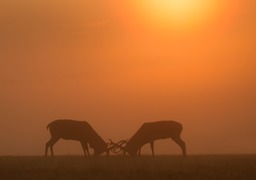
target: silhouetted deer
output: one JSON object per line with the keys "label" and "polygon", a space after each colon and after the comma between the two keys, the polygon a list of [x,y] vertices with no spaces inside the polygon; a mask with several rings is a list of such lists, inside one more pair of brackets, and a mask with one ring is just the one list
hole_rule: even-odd
{"label": "silhouetted deer", "polygon": [[105,142],[96,132],[91,126],[91,125],[84,121],[78,121],[72,120],[63,119],[59,120],[55,120],[48,124],[47,129],[49,129],[51,134],[51,139],[46,143],[45,152],[45,156],[47,156],[48,148],[50,147],[52,157],[54,155],[53,151],[53,147],[56,142],[60,139],[73,140],[80,141],[81,144],[83,149],[84,153],[85,156],[89,156],[88,143],[94,150],[94,156],[97,156],[104,152],[108,153],[107,145]]}
{"label": "silhouetted deer", "polygon": [[186,147],[185,142],[181,139],[180,135],[183,129],[182,124],[179,123],[174,121],[160,121],[156,122],[144,123],[138,130],[130,139],[124,147],[119,147],[124,150],[124,155],[126,152],[131,155],[135,156],[140,154],[140,150],[143,145],[147,143],[150,143],[153,157],[154,155],[154,141],[159,139],[163,139],[170,138],[177,143],[180,147],[184,156],[186,156]]}

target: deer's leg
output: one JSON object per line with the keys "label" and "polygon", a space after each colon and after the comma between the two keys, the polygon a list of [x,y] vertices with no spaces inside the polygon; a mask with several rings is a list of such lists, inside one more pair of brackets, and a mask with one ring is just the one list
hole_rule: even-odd
{"label": "deer's leg", "polygon": [[48,149],[51,143],[52,138],[46,143],[45,148],[45,155],[46,157],[48,153]]}
{"label": "deer's leg", "polygon": [[152,153],[152,156],[155,156],[154,149],[154,141],[151,141],[150,144],[151,149]]}
{"label": "deer's leg", "polygon": [[90,156],[89,152],[88,143],[86,142],[80,141],[81,144],[84,152],[84,156],[88,156],[89,157]]}
{"label": "deer's leg", "polygon": [[50,147],[51,155],[52,157],[54,155],[53,150],[53,145],[60,139],[58,138],[54,138],[52,137],[46,144],[45,152],[45,156],[47,156],[48,150],[49,146]]}
{"label": "deer's leg", "polygon": [[126,155],[126,151],[124,149],[122,156],[125,156]]}
{"label": "deer's leg", "polygon": [[137,152],[137,155],[140,156],[141,156],[141,147],[140,147]]}
{"label": "deer's leg", "polygon": [[107,158],[110,154],[110,151],[111,150],[107,149],[106,154]]}
{"label": "deer's leg", "polygon": [[46,143],[45,150],[45,157],[47,156],[48,150],[48,146],[49,148],[48,143]]}
{"label": "deer's leg", "polygon": [[173,140],[174,141],[179,145],[182,151],[183,156],[186,156],[186,145],[184,141],[179,137],[181,136],[176,136],[178,137],[174,137],[172,138]]}

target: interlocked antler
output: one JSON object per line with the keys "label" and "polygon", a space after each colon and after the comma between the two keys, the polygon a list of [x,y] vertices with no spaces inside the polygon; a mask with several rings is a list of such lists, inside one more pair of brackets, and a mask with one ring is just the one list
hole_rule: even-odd
{"label": "interlocked antler", "polygon": [[109,138],[110,142],[109,145],[111,146],[108,148],[112,153],[119,154],[123,154],[125,145],[127,144],[128,140],[129,139],[125,140],[122,140],[116,143],[115,143],[110,139]]}

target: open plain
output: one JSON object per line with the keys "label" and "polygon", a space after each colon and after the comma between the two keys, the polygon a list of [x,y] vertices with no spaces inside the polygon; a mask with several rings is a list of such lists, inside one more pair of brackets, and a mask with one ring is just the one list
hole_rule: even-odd
{"label": "open plain", "polygon": [[180,156],[158,156],[154,157],[148,156],[135,157],[127,156],[123,157],[119,156],[111,156],[107,157],[103,156],[96,158],[87,158],[80,156],[72,156],[42,157],[14,157],[8,156],[0,157],[0,180],[28,180],[32,179],[43,180],[47,179],[52,180],[56,179],[67,180],[73,179],[96,180],[104,179],[105,180],[126,180],[130,179],[135,180],[155,180],[159,179],[163,180],[172,179],[178,180],[189,179],[200,179],[237,180],[251,180],[256,179],[256,155],[191,155],[185,158]]}

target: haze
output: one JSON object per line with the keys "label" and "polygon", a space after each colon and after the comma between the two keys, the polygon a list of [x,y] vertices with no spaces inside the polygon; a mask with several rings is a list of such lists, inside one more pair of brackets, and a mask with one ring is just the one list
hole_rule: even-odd
{"label": "haze", "polygon": [[[51,136],[45,127],[52,120],[63,118],[88,121],[106,142],[110,138],[115,141],[130,138],[144,122],[163,120],[177,120],[185,126],[181,137],[187,142],[188,154],[244,154],[256,152],[256,110],[256,75],[255,70],[256,20],[256,2],[252,0],[221,1],[196,8],[185,13],[186,6],[173,14],[168,14],[165,6],[164,14],[159,14],[161,9],[150,9],[145,2],[108,0],[42,1],[25,0],[16,2],[0,1],[0,112],[1,116],[0,135],[0,155],[43,155],[45,144]],[[83,154],[79,142],[61,141],[55,145],[55,154]],[[156,141],[155,150],[156,154],[180,154],[180,149],[170,140]],[[150,152],[148,144],[141,151],[145,153]]]}

